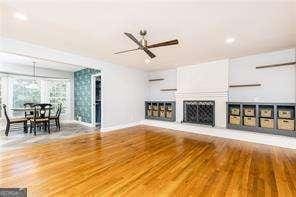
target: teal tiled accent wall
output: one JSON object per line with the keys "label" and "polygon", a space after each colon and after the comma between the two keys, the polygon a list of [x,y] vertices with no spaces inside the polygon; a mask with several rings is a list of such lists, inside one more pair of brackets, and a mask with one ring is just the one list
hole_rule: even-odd
{"label": "teal tiled accent wall", "polygon": [[81,117],[81,121],[84,122],[91,123],[91,75],[97,74],[100,73],[100,70],[92,69],[86,68],[88,69],[84,69],[74,72],[74,116],[75,120],[78,120],[79,115]]}

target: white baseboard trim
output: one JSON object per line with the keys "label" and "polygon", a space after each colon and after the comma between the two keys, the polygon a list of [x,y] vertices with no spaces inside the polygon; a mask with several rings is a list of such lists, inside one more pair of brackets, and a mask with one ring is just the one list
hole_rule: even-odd
{"label": "white baseboard trim", "polygon": [[68,121],[63,121],[63,123],[73,123],[80,124],[84,126],[91,127],[92,127],[94,126],[90,123],[83,122],[75,120],[66,120]]}
{"label": "white baseboard trim", "polygon": [[103,132],[108,132],[110,131],[122,129],[135,126],[143,124],[142,123],[142,121],[138,121],[140,122],[134,122],[126,124],[119,125],[103,128],[102,127],[100,131]]}
{"label": "white baseboard trim", "polygon": [[200,134],[225,138],[255,143],[262,144],[276,146],[285,148],[296,149],[296,138],[284,136],[268,134],[251,132],[238,130],[232,130],[224,128],[220,128],[203,126],[199,125],[184,124],[173,122],[169,122],[150,120],[143,120],[141,123],[144,125],[159,127],[176,130],[187,132]]}

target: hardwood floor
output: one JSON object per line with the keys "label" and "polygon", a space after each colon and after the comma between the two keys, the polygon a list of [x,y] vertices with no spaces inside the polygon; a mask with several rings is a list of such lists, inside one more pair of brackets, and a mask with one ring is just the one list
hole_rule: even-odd
{"label": "hardwood floor", "polygon": [[110,196],[245,196],[296,196],[296,151],[294,150],[225,139],[188,133],[170,131],[155,127],[139,126],[114,132],[89,134],[77,137],[44,144],[33,145],[22,149],[0,153],[0,187],[27,187],[29,196]]}

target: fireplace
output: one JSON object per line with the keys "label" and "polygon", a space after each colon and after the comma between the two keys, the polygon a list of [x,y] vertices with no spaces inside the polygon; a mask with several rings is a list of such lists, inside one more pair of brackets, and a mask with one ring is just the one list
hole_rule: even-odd
{"label": "fireplace", "polygon": [[189,101],[183,101],[183,122],[201,124],[215,126],[215,101],[199,101],[191,100]]}

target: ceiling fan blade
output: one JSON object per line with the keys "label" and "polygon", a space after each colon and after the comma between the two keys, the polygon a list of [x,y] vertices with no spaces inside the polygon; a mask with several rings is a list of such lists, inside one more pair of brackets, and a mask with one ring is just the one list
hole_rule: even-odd
{"label": "ceiling fan blade", "polygon": [[145,48],[142,49],[148,54],[150,58],[152,58],[156,57],[152,52],[145,47]]}
{"label": "ceiling fan blade", "polygon": [[179,44],[178,43],[178,40],[176,39],[174,40],[168,41],[155,44],[153,44],[146,47],[149,48],[153,48],[166,46]]}
{"label": "ceiling fan blade", "polygon": [[123,33],[132,40],[138,45],[140,49],[142,49],[148,54],[150,58],[152,58],[156,57],[153,53],[141,44],[132,34],[128,33]]}
{"label": "ceiling fan blade", "polygon": [[138,48],[134,49],[126,50],[114,53],[115,54],[119,54],[133,51],[139,50],[141,48]]}
{"label": "ceiling fan blade", "polygon": [[132,34],[128,33],[124,33],[124,34],[136,43],[140,48],[145,48],[143,46]]}

